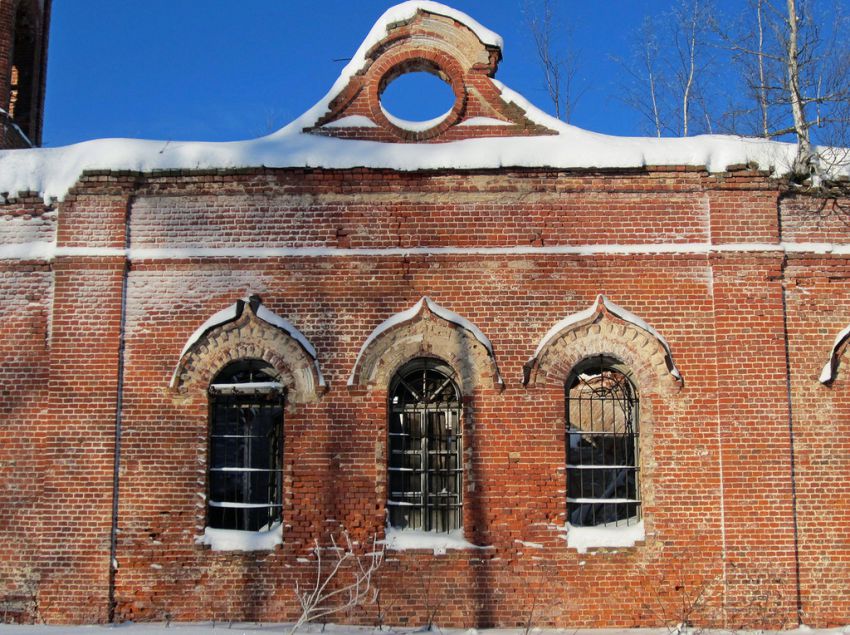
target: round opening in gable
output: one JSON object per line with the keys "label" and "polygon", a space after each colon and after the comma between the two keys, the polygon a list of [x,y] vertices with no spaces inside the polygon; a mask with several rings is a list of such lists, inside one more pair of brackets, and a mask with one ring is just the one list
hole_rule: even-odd
{"label": "round opening in gable", "polygon": [[425,131],[437,125],[453,110],[456,97],[450,85],[432,72],[424,71],[412,71],[400,75],[389,82],[380,97],[381,108],[384,114],[391,123],[402,129],[414,131]]}

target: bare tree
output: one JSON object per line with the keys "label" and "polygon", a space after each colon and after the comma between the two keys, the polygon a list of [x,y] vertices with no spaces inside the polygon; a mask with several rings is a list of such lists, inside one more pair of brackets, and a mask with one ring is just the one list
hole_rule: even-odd
{"label": "bare tree", "polygon": [[788,93],[793,119],[793,124],[798,144],[798,149],[793,168],[794,174],[805,174],[809,172],[813,157],[810,140],[808,119],[805,112],[806,101],[803,95],[799,63],[802,52],[800,47],[799,34],[800,23],[797,14],[795,0],[786,0],[788,13],[786,22],[787,26],[787,36],[786,53]]}
{"label": "bare tree", "polygon": [[[848,160],[847,153],[833,150],[819,150],[814,144],[847,145],[850,128],[850,45],[846,37],[848,22],[837,4],[828,12],[823,2],[816,4],[808,0],[785,0],[781,6],[778,0],[750,0],[748,11],[755,22],[742,21],[743,27],[721,34],[737,65],[742,70],[750,102],[737,105],[733,112],[758,112],[760,116],[760,135],[772,138],[790,136],[797,142],[797,152],[791,170],[798,181],[813,178],[818,181],[829,164]],[[746,133],[753,131],[741,125],[743,118],[732,116],[730,128],[733,132]],[[815,14],[816,6],[822,13]]]}
{"label": "bare tree", "polygon": [[765,49],[764,30],[764,0],[755,0],[756,26],[756,34],[757,52],[756,63],[758,83],[753,86],[759,110],[761,123],[761,133],[763,137],[769,137],[770,133],[769,118],[769,112],[766,79],[764,53]]}
{"label": "bare tree", "polygon": [[547,93],[554,107],[556,117],[569,123],[576,105],[587,88],[580,85],[578,78],[580,52],[575,50],[573,43],[573,25],[560,25],[555,16],[551,0],[542,0],[539,4],[526,0],[525,13],[528,25],[533,37],[539,62],[543,70]]}
{"label": "bare tree", "polygon": [[[376,602],[377,592],[373,584],[373,576],[383,563],[384,549],[377,549],[374,539],[370,552],[358,554],[348,534],[343,532],[344,543],[340,546],[331,535],[331,546],[322,548],[316,540],[313,552],[316,558],[316,578],[311,588],[302,590],[296,581],[295,593],[301,606],[301,615],[291,628],[288,635],[292,635],[305,623],[322,619],[329,615]],[[330,553],[330,562],[324,562],[322,554],[323,550]]]}
{"label": "bare tree", "polygon": [[653,617],[664,625],[670,635],[681,635],[685,633],[701,633],[704,628],[715,628],[724,622],[719,618],[722,611],[722,580],[720,574],[702,574],[694,570],[692,554],[680,554],[676,559],[676,568],[666,572],[656,579],[647,578],[647,596],[652,599],[645,606]]}
{"label": "bare tree", "polygon": [[642,115],[645,123],[656,137],[661,137],[665,128],[666,114],[662,114],[661,89],[666,83],[659,64],[659,46],[655,21],[649,17],[645,17],[636,33],[631,57],[628,61],[617,57],[612,58],[628,73],[631,81],[627,85],[618,87],[618,96],[622,101]]}
{"label": "bare tree", "polygon": [[709,67],[712,62],[712,25],[713,6],[710,0],[680,0],[671,11],[654,18],[647,16],[636,31],[631,59],[626,62],[618,60],[632,78],[631,85],[619,93],[623,101],[642,114],[656,136],[664,134],[685,135],[712,131],[714,119],[711,107],[713,95],[709,87]]}
{"label": "bare tree", "polygon": [[[694,132],[694,123],[698,122],[703,131],[712,132],[712,118],[708,106],[709,96],[704,92],[705,77],[711,62],[711,26],[713,18],[713,7],[710,0],[680,0],[669,15],[669,26],[675,50],[675,55],[671,75],[673,79],[672,87],[678,105],[677,109],[681,123],[679,129],[684,137]],[[702,111],[697,114],[695,110]]]}

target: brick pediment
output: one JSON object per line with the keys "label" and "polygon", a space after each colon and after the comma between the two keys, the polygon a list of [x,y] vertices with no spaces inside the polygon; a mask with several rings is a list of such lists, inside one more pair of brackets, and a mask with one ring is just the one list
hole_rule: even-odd
{"label": "brick pediment", "polygon": [[[394,21],[388,16],[377,24],[370,37],[379,29],[377,42],[366,41],[353,62],[356,66],[330,102],[328,111],[304,132],[341,138],[390,142],[444,142],[471,138],[549,135],[557,132],[529,119],[521,107],[503,98],[501,88],[493,79],[502,55],[500,43],[481,37],[481,29],[465,24],[457,14],[443,15],[434,7],[428,8],[417,4],[411,17]],[[381,103],[382,94],[394,80],[410,72],[429,72],[448,83],[454,95],[453,107],[443,116],[430,122],[403,122],[386,111]]]}

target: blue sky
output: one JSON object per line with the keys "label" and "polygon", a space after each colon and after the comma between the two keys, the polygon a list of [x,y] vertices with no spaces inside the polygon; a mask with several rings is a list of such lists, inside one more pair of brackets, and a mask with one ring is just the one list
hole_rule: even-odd
{"label": "blue sky", "polygon": [[[120,0],[54,0],[50,43],[44,145],[56,146],[99,137],[130,137],[163,139],[230,140],[250,138],[268,133],[295,118],[323,96],[380,14],[395,2],[372,0],[325,0],[318,2],[287,0]],[[579,79],[586,89],[570,122],[585,128],[613,134],[645,134],[640,117],[618,98],[618,87],[625,79],[621,67],[611,58],[628,56],[634,31],[645,15],[661,13],[671,5],[667,0],[553,0],[561,20],[570,22],[582,63]],[[504,58],[496,77],[546,110],[551,111],[523,10],[523,0],[455,0],[449,3],[505,38]],[[742,0],[729,0],[720,4],[735,5]]]}

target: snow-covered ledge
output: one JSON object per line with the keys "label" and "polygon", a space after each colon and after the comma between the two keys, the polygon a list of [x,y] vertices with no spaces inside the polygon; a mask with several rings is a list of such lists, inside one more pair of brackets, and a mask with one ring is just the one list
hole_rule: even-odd
{"label": "snow-covered ledge", "polygon": [[[86,170],[129,170],[133,171],[229,169],[264,166],[268,168],[307,167],[333,169],[367,168],[409,171],[441,169],[501,169],[508,167],[571,169],[591,168],[626,169],[650,166],[696,166],[715,173],[725,171],[729,166],[754,164],[778,177],[790,171],[796,151],[796,144],[727,135],[703,135],[685,138],[615,137],[579,129],[550,116],[494,78],[492,82],[501,100],[521,109],[528,120],[558,134],[523,137],[486,137],[436,144],[357,141],[314,135],[304,131],[318,124],[338,98],[368,62],[371,49],[385,37],[392,26],[413,18],[420,10],[451,18],[471,29],[483,44],[502,49],[502,39],[466,14],[436,2],[413,0],[388,9],[377,21],[329,91],[318,103],[280,130],[259,139],[235,142],[169,142],[165,140],[99,139],[63,147],[0,151],[0,190],[13,197],[25,191],[39,192],[45,201],[63,198]],[[842,164],[843,148],[820,148],[834,160],[826,162],[834,179],[850,174],[850,166]],[[480,119],[466,125],[484,124]]]}
{"label": "snow-covered ledge", "polygon": [[436,555],[445,554],[447,550],[481,549],[487,549],[492,547],[475,545],[465,539],[462,528],[447,532],[442,532],[394,528],[389,526],[386,530],[385,539],[377,543],[385,546],[387,550],[395,551],[418,550],[431,550]]}
{"label": "snow-covered ledge", "polygon": [[196,543],[209,546],[212,551],[251,551],[272,550],[278,545],[282,544],[282,523],[276,523],[266,530],[252,531],[225,529],[206,527],[203,535],[196,537]]}
{"label": "snow-covered ledge", "polygon": [[818,381],[824,384],[830,384],[836,377],[839,364],[840,354],[844,346],[850,338],[850,325],[849,325],[839,333],[836,338],[831,349],[828,361],[823,368]]}
{"label": "snow-covered ledge", "polygon": [[644,524],[642,520],[634,524],[625,525],[621,523],[615,523],[593,526],[574,526],[568,523],[565,528],[567,543],[568,547],[575,549],[580,553],[586,553],[588,549],[605,548],[628,548],[645,539]]}

